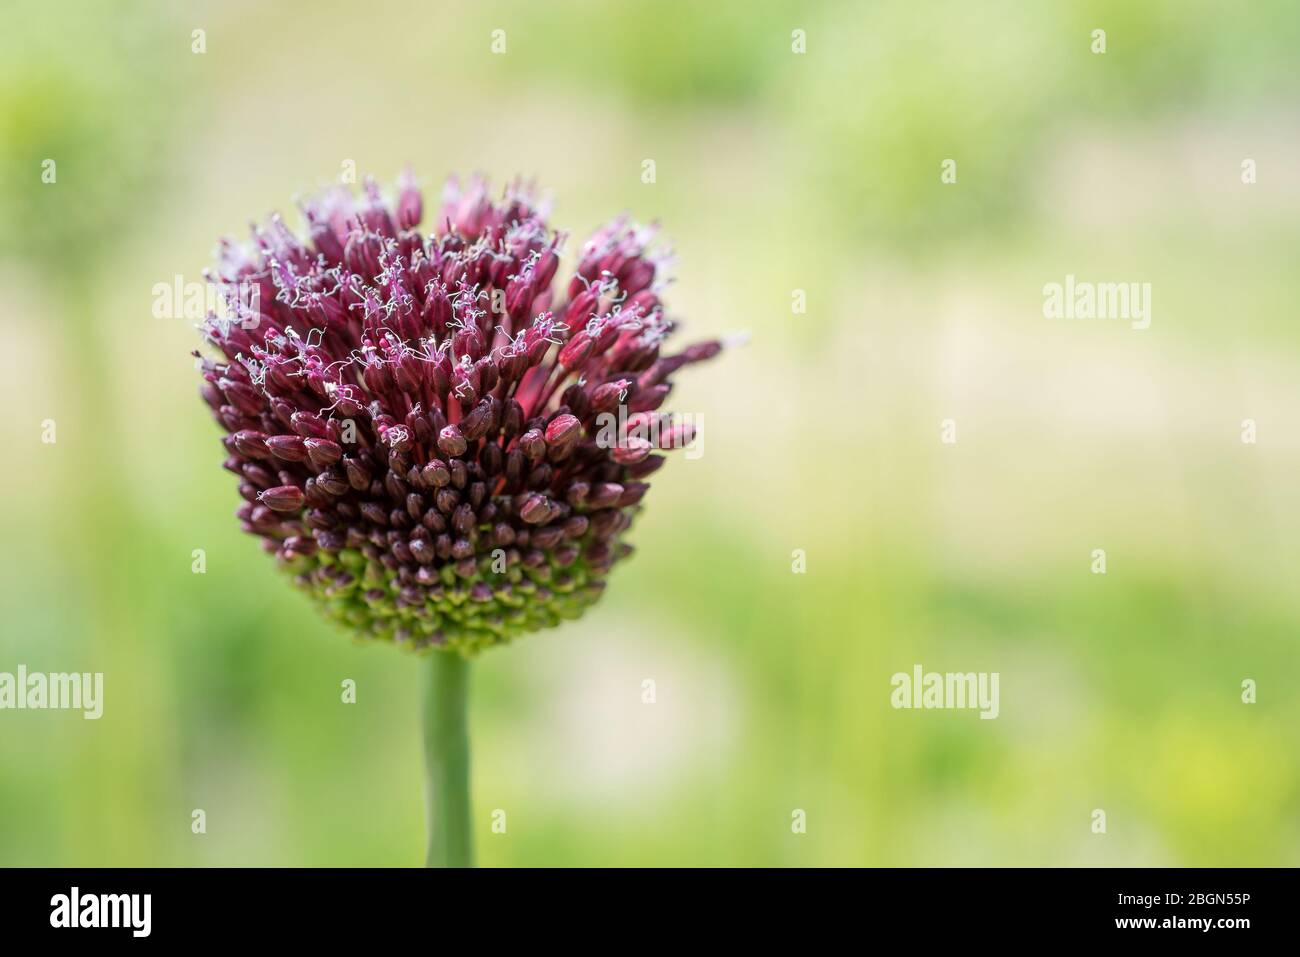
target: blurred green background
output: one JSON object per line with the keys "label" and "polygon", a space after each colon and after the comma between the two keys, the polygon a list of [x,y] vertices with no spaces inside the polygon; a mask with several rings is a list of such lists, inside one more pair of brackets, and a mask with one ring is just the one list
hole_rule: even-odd
{"label": "blurred green background", "polygon": [[[480,861],[488,865],[1294,865],[1300,862],[1300,589],[1300,335],[1296,257],[1300,232],[1300,8],[1290,2],[841,2],[33,3],[8,4],[0,55],[1,520],[0,671],[104,671],[106,713],[0,712],[0,865],[417,865],[423,860],[418,658],[352,642],[321,621],[231,517],[239,497],[196,383],[193,323],[151,316],[154,283],[198,280],[216,240],[279,208],[296,220],[291,195],[330,182],[348,159],[387,182],[409,161],[433,194],[450,171],[533,175],[555,194],[553,222],[580,237],[619,210],[662,221],[680,256],[668,303],[696,338],[749,329],[750,344],[680,378],[672,407],[704,416],[704,456],[669,462],[603,602],[582,621],[482,656],[473,669],[474,798]],[[920,663],[928,670],[999,672],[1002,715],[891,709],[890,676]],[[1152,283],[1152,327],[1043,318],[1043,285],[1078,278]],[[1107,549],[1108,574],[1090,574],[1092,549]],[[940,184],[940,163],[957,160],[958,183]],[[1239,441],[1244,418],[1258,422],[1258,444]],[[957,444],[939,443],[944,418],[956,420]],[[44,158],[57,160],[57,183],[40,183]],[[192,809],[206,811],[207,834],[191,834]],[[1240,701],[1245,678],[1258,681],[1258,703]],[[194,548],[206,550],[207,574],[191,574]],[[1091,53],[1093,29],[1106,30],[1107,53]],[[1107,811],[1107,834],[1091,833],[1095,808]],[[1240,181],[1245,158],[1257,162],[1258,183]],[[57,443],[41,444],[44,419],[56,420]],[[793,550],[806,551],[807,573],[791,574]],[[339,699],[346,678],[357,681],[356,705]]]}

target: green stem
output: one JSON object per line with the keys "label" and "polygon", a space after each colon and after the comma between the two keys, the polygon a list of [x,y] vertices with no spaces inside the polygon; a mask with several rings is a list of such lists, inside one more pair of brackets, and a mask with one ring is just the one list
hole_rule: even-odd
{"label": "green stem", "polygon": [[473,848],[469,791],[469,751],[467,713],[469,662],[455,652],[435,651],[431,653],[424,700],[424,744],[426,772],[428,844],[427,867],[473,867]]}

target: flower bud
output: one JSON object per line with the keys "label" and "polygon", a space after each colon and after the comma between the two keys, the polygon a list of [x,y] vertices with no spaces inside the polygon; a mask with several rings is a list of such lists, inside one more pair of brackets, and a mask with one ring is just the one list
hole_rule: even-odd
{"label": "flower bud", "polygon": [[304,494],[301,488],[289,485],[274,487],[263,491],[260,497],[261,502],[268,508],[281,512],[292,512],[300,510],[304,503]]}

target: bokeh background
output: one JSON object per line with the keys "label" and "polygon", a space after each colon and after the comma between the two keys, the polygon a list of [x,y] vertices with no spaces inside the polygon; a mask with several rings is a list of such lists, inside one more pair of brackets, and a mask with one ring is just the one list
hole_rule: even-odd
{"label": "bokeh background", "polygon": [[[347,160],[389,182],[408,161],[433,192],[451,171],[533,175],[555,194],[554,222],[581,236],[620,209],[663,223],[680,257],[668,303],[697,337],[749,330],[750,344],[680,379],[672,406],[704,416],[704,456],[669,462],[633,535],[639,550],[585,620],[481,657],[473,671],[474,798],[480,861],[488,865],[1294,865],[1300,862],[1300,497],[1300,315],[1299,10],[1293,2],[808,2],[65,3],[7,3],[0,49],[0,448],[0,670],[105,672],[105,714],[0,712],[0,865],[418,865],[423,857],[418,658],[353,642],[321,621],[231,517],[239,499],[196,383],[193,323],[152,317],[154,283],[199,279],[215,241],[337,177]],[[999,672],[1002,715],[892,710],[889,677],[918,663],[931,670]],[[1065,278],[1152,283],[1152,326],[1044,319],[1042,286]],[[1107,549],[1108,574],[1090,573],[1092,549]],[[939,442],[943,418],[956,420],[957,444]],[[40,183],[44,158],[57,160],[57,184]],[[192,809],[207,812],[207,834],[191,834]],[[958,161],[958,183],[940,184],[946,158]],[[345,678],[357,681],[357,704],[340,703]],[[1258,443],[1241,443],[1244,418],[1258,423]],[[190,572],[194,548],[206,550],[207,574]],[[490,833],[493,810],[507,811],[507,833]],[[1242,160],[1257,162],[1258,183],[1242,184]],[[1240,701],[1245,678],[1258,682],[1258,703]],[[1091,53],[1092,30],[1106,30],[1107,53]],[[41,444],[44,419],[56,420],[57,443]],[[206,30],[206,53],[191,53],[193,29]]]}

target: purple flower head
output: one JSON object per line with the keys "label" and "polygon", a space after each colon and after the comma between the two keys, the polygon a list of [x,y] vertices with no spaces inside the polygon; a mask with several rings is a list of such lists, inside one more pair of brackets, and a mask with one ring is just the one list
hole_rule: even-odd
{"label": "purple flower head", "polygon": [[357,198],[342,187],[304,201],[305,240],[274,216],[243,246],[222,242],[216,273],[228,300],[224,316],[209,315],[202,332],[223,358],[203,361],[203,395],[226,434],[226,467],[240,479],[239,519],[334,618],[362,637],[391,640],[413,648],[439,646],[469,653],[580,614],[600,596],[612,565],[632,551],[622,540],[666,448],[678,447],[691,431],[660,412],[677,368],[716,355],[720,344],[706,341],[671,355],[663,350],[674,328],[660,302],[664,256],[652,248],[653,232],[617,218],[582,245],[573,275],[557,279],[564,236],[550,230],[532,190],[516,182],[494,203],[483,180],[448,181],[428,235],[419,231],[425,202],[408,173],[390,204],[371,180]]}

